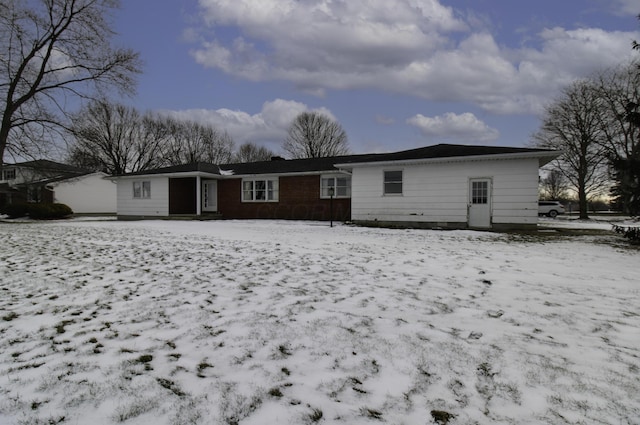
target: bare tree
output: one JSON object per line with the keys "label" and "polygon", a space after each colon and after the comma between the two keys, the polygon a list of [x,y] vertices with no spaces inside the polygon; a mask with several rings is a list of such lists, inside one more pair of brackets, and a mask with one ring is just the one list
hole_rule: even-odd
{"label": "bare tree", "polygon": [[251,162],[266,161],[270,160],[275,154],[274,152],[262,146],[259,146],[254,143],[246,142],[241,145],[236,152],[233,159],[234,162],[245,163]]}
{"label": "bare tree", "polygon": [[608,185],[607,162],[602,143],[606,140],[605,133],[601,125],[601,113],[603,104],[599,94],[598,87],[590,81],[584,80],[575,82],[563,91],[561,97],[547,108],[542,119],[542,125],[540,129],[533,137],[535,144],[540,147],[562,150],[564,154],[552,163],[552,169],[561,173],[569,182],[578,195],[580,218],[588,219],[588,199],[603,192]]}
{"label": "bare tree", "polygon": [[304,158],[314,158],[345,155],[349,153],[348,142],[346,133],[340,124],[321,114],[313,112],[305,112],[298,115],[288,129],[288,135],[283,144],[283,150],[289,154],[293,159]]}
{"label": "bare tree", "polygon": [[556,169],[551,169],[541,181],[541,188],[545,198],[552,200],[564,199],[569,186],[568,182],[564,174]]}
{"label": "bare tree", "polygon": [[43,147],[53,138],[52,133],[65,126],[68,106],[79,98],[91,98],[96,93],[104,93],[115,88],[122,93],[131,93],[135,86],[135,75],[141,71],[138,53],[128,49],[115,48],[109,43],[113,34],[109,14],[120,5],[118,0],[1,0],[0,9],[0,111],[2,115],[0,127],[0,167],[6,153],[20,153]]}
{"label": "bare tree", "polygon": [[168,130],[170,139],[165,147],[163,161],[165,165],[176,165],[188,163],[205,162],[216,164],[227,164],[231,162],[233,154],[234,143],[230,136],[225,132],[221,132],[211,125],[207,125],[193,121],[189,121],[177,120],[173,118],[164,117]]}
{"label": "bare tree", "polygon": [[94,101],[74,116],[74,123],[70,133],[75,137],[70,149],[69,161],[75,165],[83,166],[101,170],[111,174],[120,174],[148,169],[161,165],[161,148],[168,138],[168,131],[160,121],[150,115],[141,116],[136,109],[119,104],[113,104],[106,101]]}

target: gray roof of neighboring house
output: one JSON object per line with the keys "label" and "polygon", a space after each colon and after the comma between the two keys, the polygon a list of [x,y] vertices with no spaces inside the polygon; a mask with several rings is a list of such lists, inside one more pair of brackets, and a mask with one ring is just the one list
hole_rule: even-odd
{"label": "gray roof of neighboring house", "polygon": [[330,157],[286,160],[276,157],[270,161],[216,165],[202,162],[161,168],[130,173],[121,176],[127,176],[199,172],[220,175],[280,174],[331,171],[337,170],[336,164],[345,165],[363,163],[448,158],[513,154],[539,154],[552,155],[555,151],[543,149],[490,146],[440,144],[437,145],[389,153],[349,155]]}
{"label": "gray roof of neighboring house", "polygon": [[12,164],[4,164],[4,168],[14,167],[31,168],[39,171],[52,172],[71,174],[87,174],[93,171],[70,165],[47,160],[41,160],[36,160]]}

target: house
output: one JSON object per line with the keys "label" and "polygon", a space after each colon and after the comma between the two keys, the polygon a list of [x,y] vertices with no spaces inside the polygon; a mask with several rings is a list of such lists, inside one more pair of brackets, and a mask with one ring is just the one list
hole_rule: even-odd
{"label": "house", "polygon": [[0,183],[0,205],[22,203],[62,203],[68,205],[76,214],[95,213],[116,213],[116,185],[108,179],[105,173],[95,172],[69,165],[47,160],[36,160],[13,164],[5,164],[2,168],[2,173]]}
{"label": "house", "polygon": [[47,186],[53,190],[54,196],[54,202],[68,205],[73,210],[75,214],[90,214],[94,215],[107,214],[114,215],[117,210],[117,185],[113,181],[109,179],[109,175],[103,172],[92,172],[79,176],[51,181]]}
{"label": "house", "polygon": [[324,158],[289,160],[275,157],[270,161],[223,165],[196,163],[131,173],[113,177],[117,184],[117,213],[119,219],[159,218],[189,216],[202,218],[215,215],[227,219],[257,218],[261,219],[342,220],[369,225],[392,226],[494,229],[533,228],[537,225],[538,169],[559,155],[557,151],[523,148],[440,144],[421,148],[391,153],[355,155]]}

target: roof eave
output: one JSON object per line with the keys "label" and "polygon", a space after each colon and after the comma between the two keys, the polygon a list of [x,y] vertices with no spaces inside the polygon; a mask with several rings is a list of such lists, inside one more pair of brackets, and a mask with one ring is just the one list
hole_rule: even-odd
{"label": "roof eave", "polygon": [[555,151],[541,151],[537,152],[527,152],[507,153],[483,155],[473,155],[455,156],[435,158],[425,158],[402,160],[397,160],[375,161],[357,163],[337,163],[334,167],[348,169],[355,168],[377,166],[388,166],[407,165],[428,164],[437,163],[460,162],[482,161],[495,160],[535,159],[538,159],[540,167],[561,155],[561,152]]}
{"label": "roof eave", "polygon": [[129,174],[110,176],[104,177],[107,179],[117,180],[122,179],[139,179],[143,178],[166,177],[199,177],[218,178],[222,177],[219,174],[215,173],[200,171],[185,171],[181,172],[180,171],[176,172],[159,173],[133,174]]}

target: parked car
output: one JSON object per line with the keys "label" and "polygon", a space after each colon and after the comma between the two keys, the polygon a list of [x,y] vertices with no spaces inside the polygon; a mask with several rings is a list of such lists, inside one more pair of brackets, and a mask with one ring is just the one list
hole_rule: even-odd
{"label": "parked car", "polygon": [[551,217],[555,217],[559,214],[564,214],[565,210],[564,206],[558,201],[538,201],[538,215],[545,215]]}

